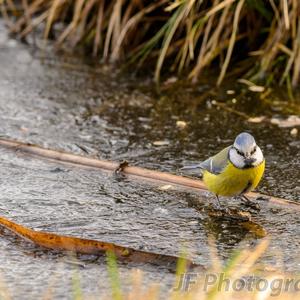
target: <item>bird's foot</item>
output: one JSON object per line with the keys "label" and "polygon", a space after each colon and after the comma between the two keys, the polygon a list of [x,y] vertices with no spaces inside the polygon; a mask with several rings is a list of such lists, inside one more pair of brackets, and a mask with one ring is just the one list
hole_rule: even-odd
{"label": "bird's foot", "polygon": [[258,212],[262,209],[261,208],[259,204],[243,195],[240,197],[242,201],[242,205],[248,208],[250,208]]}
{"label": "bird's foot", "polygon": [[211,204],[207,211],[209,216],[215,218],[222,220],[228,220],[241,221],[243,222],[251,220],[251,216],[250,212],[242,211],[234,207],[230,208],[231,207],[220,206],[222,207],[215,205],[217,204]]}
{"label": "bird's foot", "polygon": [[254,199],[256,200],[254,201],[268,201],[272,198],[270,196],[264,195],[260,195]]}
{"label": "bird's foot", "polygon": [[223,213],[227,213],[227,215],[230,211],[231,210],[227,207],[222,205],[219,202],[211,204],[211,208],[216,211],[222,212]]}
{"label": "bird's foot", "polygon": [[216,195],[216,199],[217,201],[212,205],[214,210],[219,214],[223,215],[221,216],[226,216],[226,215],[228,216],[232,214],[232,209],[228,208],[228,207],[221,204],[220,200],[218,195]]}

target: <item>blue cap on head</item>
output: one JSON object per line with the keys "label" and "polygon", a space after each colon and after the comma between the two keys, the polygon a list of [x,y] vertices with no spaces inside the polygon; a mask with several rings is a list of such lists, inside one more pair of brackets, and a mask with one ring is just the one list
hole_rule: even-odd
{"label": "blue cap on head", "polygon": [[244,148],[242,147],[249,148],[253,147],[256,143],[254,137],[250,134],[246,132],[242,132],[244,133],[240,133],[236,138],[234,144],[235,147],[240,148]]}

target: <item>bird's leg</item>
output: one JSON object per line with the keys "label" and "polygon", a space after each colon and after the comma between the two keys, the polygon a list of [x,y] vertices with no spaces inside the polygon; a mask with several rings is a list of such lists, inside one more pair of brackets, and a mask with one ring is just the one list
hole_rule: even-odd
{"label": "bird's leg", "polygon": [[215,195],[217,200],[217,209],[224,212],[225,213],[229,213],[229,209],[228,208],[223,206],[221,203],[218,195]]}
{"label": "bird's leg", "polygon": [[217,200],[218,208],[219,209],[221,209],[222,206],[219,199],[218,195],[215,195]]}
{"label": "bird's leg", "polygon": [[260,205],[257,203],[256,203],[248,198],[248,197],[243,194],[240,195],[242,200],[244,200],[244,204],[247,206],[249,206],[249,207],[258,211],[260,210]]}

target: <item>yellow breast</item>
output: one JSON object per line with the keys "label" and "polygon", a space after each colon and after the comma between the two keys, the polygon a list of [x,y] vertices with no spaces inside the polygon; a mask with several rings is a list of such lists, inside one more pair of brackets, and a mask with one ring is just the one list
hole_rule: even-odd
{"label": "yellow breast", "polygon": [[230,161],[222,173],[216,175],[211,173],[207,171],[204,171],[203,176],[203,180],[209,191],[210,191],[217,195],[224,196],[235,196],[253,190],[257,186],[261,179],[264,172],[265,166],[265,160],[261,164],[255,167],[246,169],[242,169],[236,168]]}

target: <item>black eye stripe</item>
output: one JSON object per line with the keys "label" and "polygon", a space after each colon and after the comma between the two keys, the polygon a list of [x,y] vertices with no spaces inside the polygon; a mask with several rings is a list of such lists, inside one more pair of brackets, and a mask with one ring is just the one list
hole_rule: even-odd
{"label": "black eye stripe", "polygon": [[[233,147],[236,151],[238,154],[239,155],[243,157],[245,157],[245,154],[240,151],[235,147]],[[255,147],[250,153],[250,155],[252,155],[256,152],[257,148],[256,145]]]}
{"label": "black eye stripe", "polygon": [[245,155],[236,148],[234,146],[234,148],[240,156],[245,157]]}
{"label": "black eye stripe", "polygon": [[250,155],[251,153],[251,155],[255,153],[257,149],[257,147],[256,147],[251,151]]}

